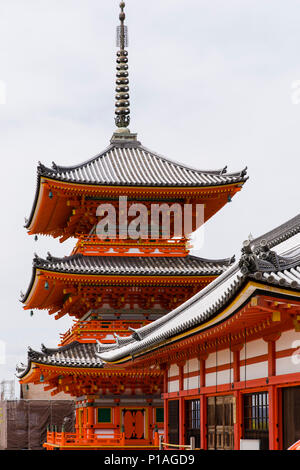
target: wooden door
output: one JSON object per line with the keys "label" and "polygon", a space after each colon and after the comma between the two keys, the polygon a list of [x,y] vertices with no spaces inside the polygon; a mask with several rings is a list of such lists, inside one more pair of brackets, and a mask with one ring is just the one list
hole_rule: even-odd
{"label": "wooden door", "polygon": [[173,400],[168,402],[168,442],[171,444],[179,444],[179,401],[177,400]]}
{"label": "wooden door", "polygon": [[207,403],[207,417],[208,439],[208,450],[234,450],[234,397],[230,395],[231,396],[225,396],[209,397]]}
{"label": "wooden door", "polygon": [[122,420],[124,426],[125,438],[129,440],[136,440],[145,439],[145,409],[122,409]]}
{"label": "wooden door", "polygon": [[282,388],[282,411],[283,433],[283,450],[285,450],[290,446],[300,439],[300,387],[291,387],[287,388]]}

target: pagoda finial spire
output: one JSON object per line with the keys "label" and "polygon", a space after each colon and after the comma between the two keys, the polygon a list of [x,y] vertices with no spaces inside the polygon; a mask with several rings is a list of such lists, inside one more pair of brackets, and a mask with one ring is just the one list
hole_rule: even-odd
{"label": "pagoda finial spire", "polygon": [[116,98],[115,123],[118,128],[127,128],[130,122],[129,84],[128,73],[128,53],[125,49],[128,45],[128,33],[127,26],[124,25],[125,17],[124,9],[126,3],[122,1],[120,4],[121,11],[119,16],[120,24],[117,28],[117,46],[119,49],[117,53],[117,63],[116,86]]}

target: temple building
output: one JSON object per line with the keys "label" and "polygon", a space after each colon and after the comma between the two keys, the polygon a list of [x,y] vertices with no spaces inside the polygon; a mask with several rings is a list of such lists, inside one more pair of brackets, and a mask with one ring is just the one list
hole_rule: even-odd
{"label": "temple building", "polygon": [[244,242],[240,259],[220,276],[190,299],[163,317],[141,328],[127,340],[127,345],[111,345],[109,351],[102,352],[97,356],[107,364],[127,370],[141,370],[155,368],[164,371],[164,439],[167,444],[188,445],[192,435],[196,441],[196,448],[225,450],[252,449],[274,450],[287,449],[300,438],[300,250],[300,214],[286,223],[258,238]]}
{"label": "temple building", "polygon": [[77,242],[71,254],[61,259],[49,254],[44,258],[34,255],[32,277],[28,288],[22,299],[25,310],[45,310],[57,320],[67,314],[74,319],[74,325],[62,335],[57,348],[42,347],[40,352],[29,348],[27,364],[18,365],[18,376],[22,384],[41,384],[54,396],[62,392],[69,394],[76,400],[76,428],[74,434],[49,430],[45,448],[95,449],[111,447],[130,448],[153,448],[158,446],[158,436],[164,432],[164,402],[166,369],[157,363],[127,367],[104,360],[99,355],[111,354],[111,348],[131,348],[140,331],[162,321],[204,289],[227,273],[235,258],[212,260],[190,255],[189,236],[229,202],[247,181],[246,170],[228,174],[227,169],[202,171],[173,161],[146,148],[128,128],[130,119],[127,38],[124,9],[125,4],[121,1],[120,24],[118,28],[116,94],[116,129],[106,149],[86,162],[66,168],[53,163],[51,169],[39,163],[35,200],[25,227],[30,235],[49,235],[62,241],[74,237]]}

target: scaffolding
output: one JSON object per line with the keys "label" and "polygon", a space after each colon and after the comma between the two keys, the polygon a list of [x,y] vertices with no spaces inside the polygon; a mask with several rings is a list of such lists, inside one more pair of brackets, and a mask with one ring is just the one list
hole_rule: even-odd
{"label": "scaffolding", "polygon": [[16,398],[15,395],[15,385],[14,380],[2,380],[0,383],[0,400],[2,401],[9,400],[13,400]]}

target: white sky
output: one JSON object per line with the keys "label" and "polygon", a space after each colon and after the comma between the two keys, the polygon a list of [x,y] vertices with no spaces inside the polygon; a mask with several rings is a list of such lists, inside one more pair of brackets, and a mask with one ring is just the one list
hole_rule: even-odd
{"label": "white sky", "polygon": [[[199,254],[204,257],[217,258],[239,254],[242,241],[251,233],[255,237],[299,213],[298,191],[299,177],[299,130],[300,108],[296,95],[292,101],[292,83],[300,79],[299,42],[300,1],[291,0],[165,0],[161,1],[127,0],[126,7],[129,42],[131,113],[131,131],[137,132],[144,145],[170,158],[201,169],[223,168],[227,163],[229,171],[241,170],[247,165],[250,178],[241,193],[206,225],[204,245]],[[67,242],[62,245],[46,236],[36,242],[25,233],[24,217],[29,216],[35,192],[37,163],[66,165],[80,163],[106,148],[114,129],[115,32],[118,21],[118,1],[78,0],[0,0],[0,103],[6,88],[6,104],[0,104],[1,208],[0,339],[6,346],[6,361],[0,368],[0,379],[13,377],[16,362],[26,359],[28,345],[39,349],[41,341],[52,348],[58,344],[60,332],[64,332],[72,323],[68,318],[56,321],[45,312],[36,311],[33,317],[23,310],[19,298],[20,290],[26,291],[31,278],[33,252],[45,257],[48,250],[55,256],[69,255],[74,242]]]}

